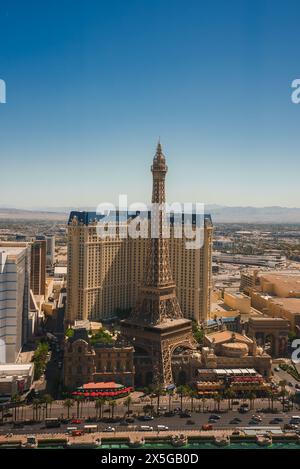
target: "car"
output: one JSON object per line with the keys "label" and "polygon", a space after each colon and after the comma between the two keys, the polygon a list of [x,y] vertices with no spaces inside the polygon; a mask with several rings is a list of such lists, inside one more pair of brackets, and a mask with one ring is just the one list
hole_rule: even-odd
{"label": "car", "polygon": [[61,418],[61,423],[64,424],[68,424],[70,421],[70,419],[64,418],[62,420]]}
{"label": "car", "polygon": [[209,418],[208,421],[210,423],[216,423],[219,421],[217,419]]}
{"label": "car", "polygon": [[79,424],[83,423],[83,420],[81,419],[72,419],[70,423],[73,424]]}
{"label": "car", "polygon": [[288,384],[290,387],[294,387],[294,384],[292,382],[288,382]]}
{"label": "car", "polygon": [[203,431],[208,431],[213,429],[213,425],[209,424],[203,424],[201,428]]}
{"label": "car", "polygon": [[187,425],[194,425],[195,423],[195,421],[191,419],[188,419],[186,422]]}
{"label": "car", "polygon": [[236,424],[240,423],[239,419],[233,418],[235,419],[230,420],[230,422],[229,423],[233,425],[238,425]]}
{"label": "car", "polygon": [[164,416],[167,417],[171,417],[175,415],[175,412],[173,411],[168,411],[164,413]]}
{"label": "car", "polygon": [[274,370],[274,371],[279,372],[280,370],[280,368],[279,367],[275,367]]}
{"label": "car", "polygon": [[134,418],[130,417],[128,418],[126,418],[125,421],[127,423],[134,423],[135,419],[134,421]]}
{"label": "car", "polygon": [[296,389],[300,389],[300,387],[299,383],[296,383],[295,386]]}
{"label": "car", "polygon": [[153,427],[151,426],[140,426],[139,430],[142,431],[153,431]]}
{"label": "car", "polygon": [[257,422],[261,422],[262,420],[262,418],[258,415],[252,415],[252,420],[256,420]]}
{"label": "car", "polygon": [[288,423],[284,425],[284,430],[295,430],[299,427],[297,425]]}
{"label": "car", "polygon": [[212,419],[219,420],[222,418],[218,415],[212,414],[209,418]]}
{"label": "car", "polygon": [[103,432],[115,432],[116,431],[114,427],[109,426],[105,428],[104,428]]}
{"label": "car", "polygon": [[181,414],[180,412],[180,417],[183,418],[191,418],[191,414],[187,412],[182,412]]}
{"label": "car", "polygon": [[8,418],[13,417],[13,414],[9,412],[5,413],[3,416],[4,418]]}
{"label": "car", "polygon": [[165,431],[169,430],[169,427],[164,425],[157,425],[157,431]]}
{"label": "car", "polygon": [[13,425],[14,428],[22,428],[24,427],[23,422],[14,422]]}
{"label": "car", "polygon": [[141,420],[146,421],[150,421],[154,419],[154,417],[149,415],[146,415],[142,416]]}
{"label": "car", "polygon": [[245,413],[249,412],[249,409],[248,409],[244,407],[239,407],[238,409],[239,413]]}

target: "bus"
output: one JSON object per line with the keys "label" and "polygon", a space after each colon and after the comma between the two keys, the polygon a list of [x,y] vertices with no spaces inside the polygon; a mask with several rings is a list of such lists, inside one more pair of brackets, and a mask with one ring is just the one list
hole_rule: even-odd
{"label": "bus", "polygon": [[92,433],[97,432],[98,428],[98,426],[96,425],[84,425],[84,432],[87,433]]}
{"label": "bus", "polygon": [[46,418],[45,420],[45,424],[46,428],[51,428],[60,427],[61,424],[59,419],[57,418]]}

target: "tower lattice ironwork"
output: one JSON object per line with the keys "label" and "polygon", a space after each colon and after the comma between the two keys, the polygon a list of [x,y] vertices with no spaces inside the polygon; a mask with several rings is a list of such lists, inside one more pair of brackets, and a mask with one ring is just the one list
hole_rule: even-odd
{"label": "tower lattice ironwork", "polygon": [[[159,141],[151,168],[153,179],[151,221],[151,235],[148,241],[148,250],[144,277],[137,303],[129,319],[122,321],[121,332],[133,343],[135,347],[144,350],[151,360],[151,369],[153,380],[156,384],[167,385],[173,383],[171,359],[173,352],[178,347],[194,349],[195,345],[192,334],[191,321],[183,318],[176,292],[176,286],[171,274],[168,230],[165,203],[165,179],[168,168]],[[136,373],[143,364],[136,362]]]}

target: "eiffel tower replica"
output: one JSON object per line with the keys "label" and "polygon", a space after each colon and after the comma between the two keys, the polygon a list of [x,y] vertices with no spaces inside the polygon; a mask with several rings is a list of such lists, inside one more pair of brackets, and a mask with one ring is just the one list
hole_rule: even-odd
{"label": "eiffel tower replica", "polygon": [[[154,384],[165,386],[173,384],[172,367],[172,357],[174,350],[179,347],[183,349],[196,349],[196,344],[193,338],[191,321],[183,317],[176,293],[176,286],[173,280],[171,272],[169,250],[169,238],[163,236],[167,227],[166,213],[164,209],[165,199],[165,179],[168,168],[159,141],[151,169],[153,177],[151,228],[152,233],[148,241],[148,249],[143,282],[140,291],[138,301],[129,318],[121,321],[121,335],[125,338],[134,346],[135,350],[143,350],[150,361],[150,372]],[[139,364],[137,357],[135,365],[136,374],[146,370],[142,359]],[[156,232],[153,237],[153,227]],[[150,384],[148,381],[142,384]]]}

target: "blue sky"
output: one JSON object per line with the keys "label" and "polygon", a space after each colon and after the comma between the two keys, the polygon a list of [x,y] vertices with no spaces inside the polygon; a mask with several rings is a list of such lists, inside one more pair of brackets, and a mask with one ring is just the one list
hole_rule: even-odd
{"label": "blue sky", "polygon": [[127,193],[130,201],[149,201],[151,190],[150,166],[157,140],[160,135],[169,166],[167,188],[169,201],[193,201],[231,205],[267,205],[300,206],[299,182],[300,106],[291,102],[291,81],[300,77],[299,23],[300,5],[299,1],[233,0],[229,1],[171,0],[60,0],[30,1],[0,0],[0,77],[7,82],[7,103],[0,106],[0,204],[18,207],[49,206],[92,206],[104,201],[116,202],[119,193]]}

